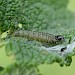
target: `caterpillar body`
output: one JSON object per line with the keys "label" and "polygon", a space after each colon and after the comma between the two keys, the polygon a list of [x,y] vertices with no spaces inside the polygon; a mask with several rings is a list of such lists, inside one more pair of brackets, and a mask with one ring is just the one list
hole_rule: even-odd
{"label": "caterpillar body", "polygon": [[12,35],[12,36],[19,37],[24,37],[30,40],[35,40],[40,42],[45,43],[49,45],[56,45],[62,43],[64,41],[64,37],[61,35],[55,35],[43,32],[32,31],[24,30],[17,30],[13,32]]}

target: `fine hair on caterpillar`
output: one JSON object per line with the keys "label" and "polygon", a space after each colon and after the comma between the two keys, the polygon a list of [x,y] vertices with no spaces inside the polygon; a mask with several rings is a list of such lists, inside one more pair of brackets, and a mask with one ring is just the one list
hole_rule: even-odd
{"label": "fine hair on caterpillar", "polygon": [[30,40],[35,40],[40,42],[45,43],[49,45],[56,45],[62,43],[64,41],[64,37],[61,35],[55,35],[43,32],[32,31],[24,30],[17,30],[15,31],[11,34],[11,35],[15,37],[24,37]]}

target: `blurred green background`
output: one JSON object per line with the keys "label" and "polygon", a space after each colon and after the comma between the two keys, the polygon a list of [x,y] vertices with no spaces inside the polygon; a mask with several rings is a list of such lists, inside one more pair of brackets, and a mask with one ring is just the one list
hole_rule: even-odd
{"label": "blurred green background", "polygon": [[[48,65],[47,64],[41,65],[39,66],[40,72],[44,75],[75,75],[74,72],[75,74],[75,57],[72,57],[72,62],[71,66],[68,67],[64,66],[65,67],[60,67],[59,64],[55,63],[51,65],[52,64]],[[0,50],[0,66],[4,66],[5,67],[12,63],[14,63],[13,59],[14,61],[14,57],[13,56],[9,57],[8,58],[5,54],[5,47],[2,47]],[[69,2],[67,6],[67,10],[68,9],[74,13],[75,13],[75,0],[69,0]]]}

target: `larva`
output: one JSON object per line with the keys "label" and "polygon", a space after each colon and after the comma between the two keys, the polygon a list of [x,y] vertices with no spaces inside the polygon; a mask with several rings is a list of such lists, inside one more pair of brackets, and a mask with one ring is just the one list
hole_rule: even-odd
{"label": "larva", "polygon": [[24,30],[17,30],[11,34],[13,35],[11,36],[20,37],[24,37],[30,40],[34,40],[44,43],[55,45],[62,43],[64,41],[64,37],[60,35],[55,35],[43,32],[32,31]]}

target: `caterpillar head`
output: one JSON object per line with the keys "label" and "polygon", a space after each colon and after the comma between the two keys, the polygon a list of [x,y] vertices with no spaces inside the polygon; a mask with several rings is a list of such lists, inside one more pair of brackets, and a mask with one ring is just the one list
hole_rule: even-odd
{"label": "caterpillar head", "polygon": [[64,36],[61,35],[57,35],[53,37],[51,42],[50,40],[49,42],[49,46],[54,46],[60,44],[64,43],[63,44],[65,43],[65,39]]}
{"label": "caterpillar head", "polygon": [[55,39],[58,41],[63,41],[64,39],[64,37],[60,35],[57,35],[56,37],[55,35]]}

